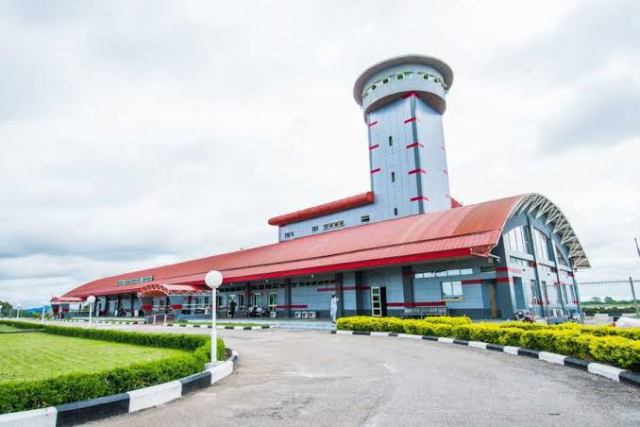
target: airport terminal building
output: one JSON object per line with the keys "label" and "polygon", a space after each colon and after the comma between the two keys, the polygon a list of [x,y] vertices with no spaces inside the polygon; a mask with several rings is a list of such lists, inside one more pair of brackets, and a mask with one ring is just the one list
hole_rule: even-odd
{"label": "airport terminal building", "polygon": [[332,294],[338,296],[338,315],[392,316],[437,314],[468,315],[475,319],[511,318],[516,310],[531,309],[544,317],[561,318],[578,311],[580,299],[573,272],[590,264],[572,227],[556,205],[540,194],[525,194],[463,206],[450,195],[442,117],[446,108],[446,96],[454,81],[451,67],[434,57],[411,55],[386,60],[367,69],[355,82],[354,97],[362,109],[369,143],[363,149],[369,156],[371,189],[357,195],[271,218],[268,223],[278,228],[278,243],[90,281],[51,301],[55,311],[62,312],[92,295],[96,296],[95,314],[103,316],[138,316],[160,314],[175,316],[202,316],[211,312],[210,292],[203,282],[207,271],[220,270],[225,278],[218,294],[217,309],[223,318],[232,300],[236,303],[238,317],[246,314],[250,307],[260,307],[260,312],[273,317],[327,318]]}

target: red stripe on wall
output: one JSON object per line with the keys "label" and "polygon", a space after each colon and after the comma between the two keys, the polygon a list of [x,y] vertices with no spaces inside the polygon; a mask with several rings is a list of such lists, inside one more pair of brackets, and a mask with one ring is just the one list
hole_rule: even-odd
{"label": "red stripe on wall", "polygon": [[509,277],[500,277],[496,279],[497,284],[498,283],[510,283],[510,281]]}
{"label": "red stripe on wall", "polygon": [[370,151],[371,150],[375,149],[379,147],[379,144],[376,144],[369,147]]}
{"label": "red stripe on wall", "polygon": [[404,121],[405,125],[406,124],[416,121],[416,117],[413,117],[409,118],[405,120]]}
{"label": "red stripe on wall", "polygon": [[375,126],[378,122],[379,121],[375,121],[370,123],[369,122],[368,127],[370,127]]}
{"label": "red stripe on wall", "polygon": [[171,307],[174,310],[178,310],[182,309],[182,304],[172,304]]}
{"label": "red stripe on wall", "polygon": [[429,198],[424,196],[418,196],[411,198],[410,201],[418,201],[420,200],[429,201]]}
{"label": "red stripe on wall", "polygon": [[402,98],[405,99],[413,96],[417,96],[416,92],[410,92],[408,93],[403,95]]}
{"label": "red stripe on wall", "polygon": [[424,145],[418,142],[415,142],[406,146],[407,149],[415,147],[419,147],[424,148]]}
{"label": "red stripe on wall", "polygon": [[426,170],[425,170],[421,168],[417,168],[419,169],[415,169],[408,172],[408,174],[412,174],[421,173],[426,174]]}
{"label": "red stripe on wall", "polygon": [[389,307],[404,307],[408,308],[417,307],[425,307],[442,306],[446,306],[446,301],[424,301],[422,302],[388,302],[387,305]]}
{"label": "red stripe on wall", "polygon": [[380,172],[381,169],[380,168],[376,168],[376,169],[371,170],[371,174],[376,174],[374,173]]}

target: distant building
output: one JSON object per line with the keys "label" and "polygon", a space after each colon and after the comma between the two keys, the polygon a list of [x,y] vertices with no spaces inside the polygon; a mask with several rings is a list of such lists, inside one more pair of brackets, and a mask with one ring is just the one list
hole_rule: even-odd
{"label": "distant building", "polygon": [[231,300],[235,300],[239,316],[245,316],[250,307],[259,307],[258,312],[278,317],[328,317],[331,295],[338,296],[338,315],[366,314],[375,316],[441,314],[468,315],[474,318],[509,318],[518,310],[531,308],[543,316],[561,318],[578,311],[579,297],[573,271],[589,267],[589,261],[569,222],[558,208],[541,194],[527,194],[464,206],[451,197],[442,121],[447,93],[453,82],[452,68],[440,60],[418,54],[392,58],[368,68],[356,81],[353,97],[362,106],[368,137],[371,191],[272,218],[268,223],[278,227],[279,243],[100,279],[83,285],[52,301],[57,310],[94,294],[97,298],[96,315],[146,315],[197,316],[206,314],[211,307],[203,276],[210,270],[220,270],[225,278],[216,303],[221,315],[226,315]]}

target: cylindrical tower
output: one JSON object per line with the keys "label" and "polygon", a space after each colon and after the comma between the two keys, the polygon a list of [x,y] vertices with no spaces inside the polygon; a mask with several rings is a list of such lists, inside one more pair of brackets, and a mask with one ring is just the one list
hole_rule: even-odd
{"label": "cylindrical tower", "polygon": [[353,94],[356,101],[362,108],[368,128],[371,177],[372,189],[385,217],[389,218],[450,209],[451,203],[446,156],[442,124],[442,115],[446,108],[446,95],[453,82],[453,72],[447,64],[436,58],[420,55],[406,55],[385,60],[368,68],[356,81]]}

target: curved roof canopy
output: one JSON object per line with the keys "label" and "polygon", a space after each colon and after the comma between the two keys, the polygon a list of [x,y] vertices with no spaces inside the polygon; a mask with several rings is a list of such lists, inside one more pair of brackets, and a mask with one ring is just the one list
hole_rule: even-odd
{"label": "curved roof canopy", "polygon": [[274,217],[269,219],[268,222],[271,225],[284,225],[338,212],[373,203],[375,198],[372,191],[367,192],[319,205]]}
{"label": "curved roof canopy", "polygon": [[[575,268],[588,268],[589,263],[577,237],[561,211],[545,197],[537,194],[510,197],[426,214],[417,215],[332,231],[268,245],[105,278],[90,282],[68,292],[64,297],[80,297],[139,292],[146,286],[151,291],[151,284],[189,286],[191,293],[204,284],[204,275],[211,270],[220,270],[226,283],[348,270],[421,262],[438,259],[449,259],[476,256],[487,256],[498,243],[507,220],[511,217],[525,211],[540,217],[547,214],[546,220],[561,237],[563,243],[569,247],[569,255]],[[143,283],[134,279],[152,276],[154,281]],[[127,281],[134,285],[117,285]]]}

